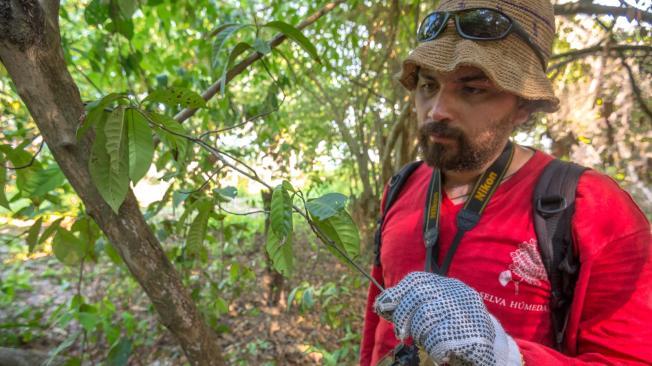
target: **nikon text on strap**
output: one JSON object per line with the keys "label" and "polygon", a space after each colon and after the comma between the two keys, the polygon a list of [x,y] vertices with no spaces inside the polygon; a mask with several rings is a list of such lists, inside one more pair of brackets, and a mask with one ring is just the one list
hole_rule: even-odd
{"label": "nikon text on strap", "polygon": [[424,238],[426,249],[426,259],[425,270],[446,276],[453,257],[465,233],[475,227],[479,221],[481,216],[491,197],[501,182],[511,163],[514,152],[513,144],[509,141],[503,151],[493,164],[485,171],[475,185],[469,198],[457,216],[457,232],[440,268],[437,264],[438,253],[439,215],[441,206],[442,188],[442,181],[441,170],[437,168],[433,170],[426,201],[426,208],[424,212]]}

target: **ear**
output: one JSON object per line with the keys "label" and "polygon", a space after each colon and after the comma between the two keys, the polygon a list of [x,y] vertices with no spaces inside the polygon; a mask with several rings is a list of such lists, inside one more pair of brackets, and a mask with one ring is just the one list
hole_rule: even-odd
{"label": "ear", "polygon": [[518,100],[513,122],[515,126],[519,126],[525,123],[529,120],[531,115],[533,111],[532,108],[532,104],[527,100],[519,97]]}

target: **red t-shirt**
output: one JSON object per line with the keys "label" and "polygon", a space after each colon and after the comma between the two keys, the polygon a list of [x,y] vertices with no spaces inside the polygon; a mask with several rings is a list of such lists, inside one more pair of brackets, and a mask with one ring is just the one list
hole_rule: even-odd
{"label": "red t-shirt", "polygon": [[[527,364],[542,365],[579,364],[594,362],[601,364],[652,364],[652,285],[651,234],[649,222],[627,193],[611,179],[594,171],[585,172],[578,183],[575,213],[572,226],[575,250],[579,253],[580,269],[566,335],[567,356],[552,349],[552,334],[549,305],[550,285],[537,248],[537,241],[532,218],[532,198],[534,187],[544,167],[552,158],[544,153],[537,152],[522,168],[497,188],[476,227],[464,235],[450,265],[449,276],[461,280],[481,294],[489,311],[500,321],[507,333],[515,339]],[[373,266],[372,275],[385,287],[394,287],[407,273],[424,270],[425,251],[422,229],[425,200],[432,169],[423,163],[409,178],[387,214],[382,232],[381,267]],[[378,317],[371,308],[379,290],[370,285],[361,350],[360,366],[374,365],[397,345],[392,324]],[[454,204],[444,194],[440,216],[439,262],[446,255],[456,231],[456,215],[464,204]]]}

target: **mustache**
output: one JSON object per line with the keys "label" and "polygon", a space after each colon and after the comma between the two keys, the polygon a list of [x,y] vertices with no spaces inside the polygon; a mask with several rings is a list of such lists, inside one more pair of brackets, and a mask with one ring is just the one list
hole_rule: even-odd
{"label": "mustache", "polygon": [[431,135],[436,135],[440,137],[447,138],[458,138],[463,136],[463,132],[455,127],[452,127],[448,124],[444,122],[428,122],[419,128],[419,134],[424,137]]}

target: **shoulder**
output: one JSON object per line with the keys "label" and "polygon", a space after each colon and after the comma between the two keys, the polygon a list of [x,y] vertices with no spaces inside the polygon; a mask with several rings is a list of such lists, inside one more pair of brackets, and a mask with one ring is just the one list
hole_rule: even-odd
{"label": "shoulder", "polygon": [[613,178],[589,168],[580,178],[577,189],[577,193],[576,204],[577,210],[584,209],[591,210],[600,215],[613,216],[626,215],[629,219],[633,219],[636,224],[644,224],[644,226],[649,226],[645,215],[628,192],[621,188]]}
{"label": "shoulder", "polygon": [[391,193],[395,195],[393,203],[408,190],[413,189],[414,186],[421,183],[414,183],[423,181],[427,177],[429,177],[433,169],[421,161],[413,161],[402,166],[385,184],[381,201],[381,211],[384,211],[388,199],[388,195]]}
{"label": "shoulder", "polygon": [[606,175],[590,169],[585,172],[581,177],[578,184],[576,196],[575,211],[573,222],[574,234],[583,242],[585,254],[594,253],[600,250],[609,243],[634,235],[642,233],[649,236],[650,225],[645,215],[633,199],[630,194],[621,188],[616,181]]}

